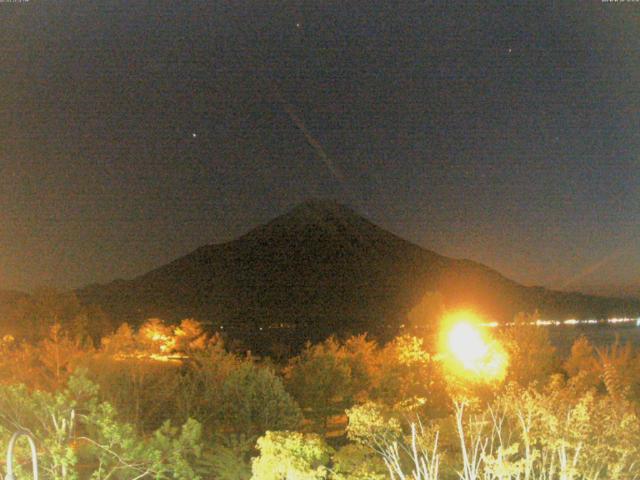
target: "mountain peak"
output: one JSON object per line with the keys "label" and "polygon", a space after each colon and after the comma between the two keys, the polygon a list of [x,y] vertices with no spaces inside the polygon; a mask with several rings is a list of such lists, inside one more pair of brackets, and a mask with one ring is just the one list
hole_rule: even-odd
{"label": "mountain peak", "polygon": [[360,218],[362,217],[349,207],[336,201],[327,199],[311,199],[297,205],[287,213],[285,213],[283,217],[292,216],[309,216],[313,217],[322,216],[330,216],[346,218]]}
{"label": "mountain peak", "polygon": [[[194,318],[224,326],[224,331],[238,339],[249,342],[256,351],[271,343],[259,331],[299,346],[308,340],[319,340],[331,334],[368,333],[384,337],[394,332],[406,319],[406,315],[427,292],[439,291],[448,308],[472,308],[492,319],[509,320],[519,311],[539,310],[541,314],[553,318],[601,318],[627,311],[640,311],[640,303],[623,302],[525,287],[509,280],[487,267],[473,262],[447,258],[413,244],[374,224],[345,205],[329,200],[311,200],[298,205],[283,215],[248,232],[238,239],[222,244],[204,246],[185,256],[129,281],[84,289],[77,293],[84,303],[98,305],[115,318],[133,323],[152,317],[174,320]],[[286,325],[288,330],[271,329],[272,325]]]}
{"label": "mountain peak", "polygon": [[363,217],[347,206],[336,201],[330,200],[309,200],[297,205],[287,212],[268,223],[248,233],[270,233],[273,229],[282,230],[287,230],[294,234],[300,228],[306,228],[310,226],[319,227],[334,227],[337,225],[351,229],[372,228],[373,224]]}

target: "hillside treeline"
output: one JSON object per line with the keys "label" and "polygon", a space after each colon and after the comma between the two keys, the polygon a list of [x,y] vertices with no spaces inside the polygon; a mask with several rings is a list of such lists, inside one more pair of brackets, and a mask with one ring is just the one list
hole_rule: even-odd
{"label": "hillside treeline", "polygon": [[[3,333],[0,375],[0,438],[5,444],[13,431],[23,429],[35,435],[40,453],[41,478],[50,479],[324,479],[360,480],[369,479],[631,479],[640,475],[637,459],[640,442],[640,353],[628,345],[597,349],[583,337],[576,341],[568,358],[558,358],[545,330],[528,324],[531,318],[521,314],[515,327],[492,332],[508,353],[509,365],[505,378],[483,382],[446,369],[431,329],[413,330],[382,345],[364,335],[307,344],[295,357],[258,357],[229,348],[220,334],[210,334],[194,319],[170,326],[155,318],[136,328],[124,324],[97,339],[58,310],[41,338]],[[441,314],[438,298],[430,298],[410,314],[410,322]],[[28,478],[26,450],[19,452],[21,478]]]}

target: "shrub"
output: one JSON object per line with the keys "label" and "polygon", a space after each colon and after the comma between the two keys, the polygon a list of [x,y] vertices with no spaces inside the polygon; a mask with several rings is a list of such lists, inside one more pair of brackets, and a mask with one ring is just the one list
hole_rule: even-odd
{"label": "shrub", "polygon": [[285,431],[281,432],[267,432],[265,436],[258,439],[257,445],[260,455],[254,459],[252,469],[253,475],[252,480],[324,480],[328,478],[329,472],[328,465],[333,451],[319,435]]}

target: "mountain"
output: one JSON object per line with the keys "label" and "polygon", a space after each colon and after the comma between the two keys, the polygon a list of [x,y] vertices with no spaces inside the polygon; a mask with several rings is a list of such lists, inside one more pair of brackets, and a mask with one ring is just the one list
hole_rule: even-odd
{"label": "mountain", "polygon": [[6,317],[14,306],[19,302],[28,298],[28,295],[24,293],[12,290],[0,290],[0,320]]}
{"label": "mountain", "polygon": [[15,335],[17,329],[13,328],[13,323],[15,318],[14,313],[19,306],[23,306],[29,301],[29,295],[25,293],[12,290],[0,290],[0,337],[7,335]]}
{"label": "mountain", "polygon": [[616,297],[621,298],[640,299],[640,287],[636,285],[586,285],[579,288],[585,293],[603,296]]}
{"label": "mountain", "polygon": [[131,280],[119,280],[109,284],[88,286],[76,292],[83,303],[97,305],[118,320],[136,323],[153,316],[172,321],[190,317],[209,322],[212,328],[225,329],[245,339],[257,332],[273,329],[290,339],[319,339],[331,334],[367,332],[383,336],[396,331],[410,309],[429,291],[440,291],[449,307],[471,307],[498,321],[510,320],[516,312],[538,310],[547,317],[598,317],[640,311],[640,303],[573,293],[556,292],[537,287],[525,287],[476,262],[449,258],[415,245],[382,229],[343,205],[327,201],[310,201],[230,242],[204,246],[183,257]]}

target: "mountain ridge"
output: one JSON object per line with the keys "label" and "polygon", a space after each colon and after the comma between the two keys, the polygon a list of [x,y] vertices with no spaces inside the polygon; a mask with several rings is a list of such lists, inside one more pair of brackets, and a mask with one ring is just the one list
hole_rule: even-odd
{"label": "mountain ridge", "polygon": [[284,324],[289,325],[307,339],[319,339],[331,334],[370,332],[377,335],[397,329],[404,321],[409,310],[429,291],[439,291],[449,308],[473,308],[490,318],[502,321],[510,320],[516,312],[538,310],[547,317],[603,317],[631,310],[640,311],[640,303],[574,293],[558,292],[539,287],[526,287],[511,280],[491,268],[471,260],[449,258],[419,246],[383,229],[344,205],[329,201],[308,201],[262,225],[257,226],[234,240],[222,243],[205,245],[184,256],[132,279],[84,287],[76,292],[83,303],[97,305],[119,320],[137,323],[153,316],[172,321],[190,317],[207,322],[214,328],[236,330],[242,335]]}

